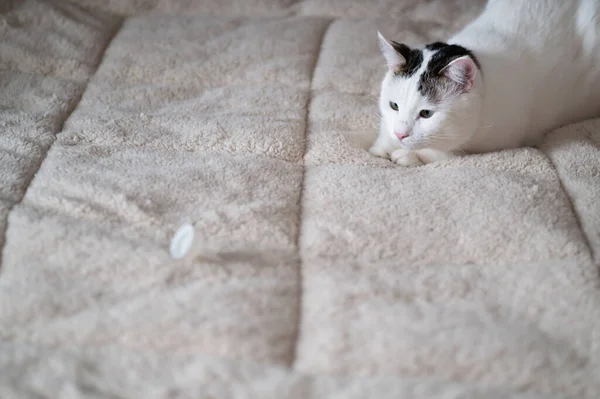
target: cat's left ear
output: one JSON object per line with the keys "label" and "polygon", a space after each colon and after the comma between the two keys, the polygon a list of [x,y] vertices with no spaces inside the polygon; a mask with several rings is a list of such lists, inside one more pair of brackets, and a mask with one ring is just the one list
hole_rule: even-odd
{"label": "cat's left ear", "polygon": [[383,35],[378,31],[378,36],[380,48],[387,62],[387,65],[390,70],[397,70],[401,68],[406,62],[406,57],[400,52],[406,49],[410,50],[407,46],[393,42],[396,46],[396,47],[385,39]]}
{"label": "cat's left ear", "polygon": [[450,79],[459,84],[464,92],[468,92],[473,87],[477,74],[477,66],[472,58],[467,55],[456,59],[451,62],[440,72]]}

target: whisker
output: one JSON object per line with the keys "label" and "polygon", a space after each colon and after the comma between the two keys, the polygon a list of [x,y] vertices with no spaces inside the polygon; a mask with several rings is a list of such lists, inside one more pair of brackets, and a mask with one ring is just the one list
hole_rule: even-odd
{"label": "whisker", "polygon": [[454,140],[457,139],[453,136],[433,136],[431,137],[427,137],[423,139],[427,140],[444,141],[452,140]]}

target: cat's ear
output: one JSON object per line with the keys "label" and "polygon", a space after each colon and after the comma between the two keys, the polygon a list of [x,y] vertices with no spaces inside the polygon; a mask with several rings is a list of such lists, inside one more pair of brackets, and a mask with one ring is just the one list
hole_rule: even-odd
{"label": "cat's ear", "polygon": [[477,74],[477,66],[472,58],[467,55],[456,59],[451,62],[440,72],[450,79],[460,85],[463,91],[468,92],[473,87]]}
{"label": "cat's ear", "polygon": [[393,45],[384,38],[382,34],[378,30],[379,45],[382,52],[387,62],[387,65],[390,70],[397,70],[406,63],[406,60],[397,47],[405,45],[394,43],[396,46]]}

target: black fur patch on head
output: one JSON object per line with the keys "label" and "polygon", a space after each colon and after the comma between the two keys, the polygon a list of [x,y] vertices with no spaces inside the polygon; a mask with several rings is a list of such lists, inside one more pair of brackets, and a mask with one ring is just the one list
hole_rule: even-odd
{"label": "black fur patch on head", "polygon": [[429,62],[426,69],[420,77],[418,88],[421,94],[427,97],[433,102],[437,102],[441,101],[440,94],[459,89],[458,84],[452,81],[441,73],[444,68],[451,62],[456,59],[465,56],[469,56],[474,62],[478,69],[480,69],[480,65],[476,57],[470,50],[458,45],[451,45],[441,42],[434,42],[426,46],[426,49],[435,52]]}
{"label": "black fur patch on head", "polygon": [[470,56],[478,68],[480,69],[480,65],[474,54],[469,50],[459,45],[452,44],[452,45],[440,42],[436,42],[427,45],[425,48],[431,51],[436,51],[429,63],[427,69],[439,74],[439,72],[453,60],[465,56]]}
{"label": "black fur patch on head", "polygon": [[427,45],[426,44],[426,49],[432,51],[436,51],[446,46],[448,46],[448,44],[441,42],[434,42]]}
{"label": "black fur patch on head", "polygon": [[394,75],[407,78],[413,76],[420,67],[424,59],[422,51],[418,49],[412,49],[404,44],[393,41],[391,41],[391,44],[398,53],[403,56],[406,61],[406,63],[400,66],[394,70]]}

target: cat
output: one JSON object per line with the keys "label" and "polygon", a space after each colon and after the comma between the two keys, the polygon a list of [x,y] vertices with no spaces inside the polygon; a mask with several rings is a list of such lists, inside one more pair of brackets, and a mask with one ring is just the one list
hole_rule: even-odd
{"label": "cat", "polygon": [[436,41],[418,49],[388,39],[378,32],[380,48],[387,63],[387,70],[381,85],[379,104],[381,116],[379,135],[369,151],[376,156],[387,158],[400,165],[414,166],[442,160],[463,154],[489,152],[525,146],[535,146],[547,132],[561,126],[600,115],[600,1],[596,0],[490,0],[480,15],[445,43]]}

